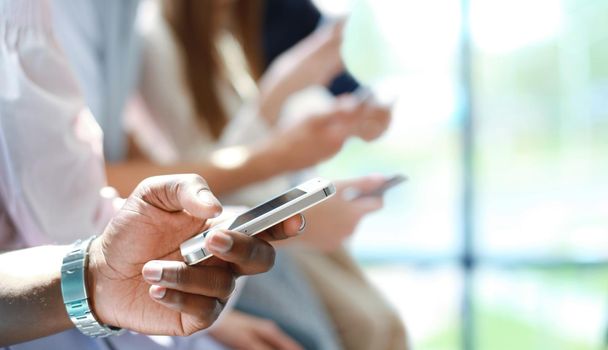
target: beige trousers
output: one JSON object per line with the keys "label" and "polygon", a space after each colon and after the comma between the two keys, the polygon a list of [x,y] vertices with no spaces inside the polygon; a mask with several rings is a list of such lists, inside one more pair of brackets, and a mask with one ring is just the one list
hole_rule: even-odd
{"label": "beige trousers", "polygon": [[294,259],[302,270],[306,273],[327,309],[345,349],[350,350],[403,350],[408,349],[408,341],[404,325],[395,311],[370,283],[347,251],[342,249],[330,254],[306,250],[297,250],[292,251]]}

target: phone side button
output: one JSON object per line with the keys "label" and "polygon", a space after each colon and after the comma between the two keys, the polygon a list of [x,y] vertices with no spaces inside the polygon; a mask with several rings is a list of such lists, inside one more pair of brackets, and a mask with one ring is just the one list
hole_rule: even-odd
{"label": "phone side button", "polygon": [[202,249],[187,254],[183,256],[185,261],[190,265],[196,264],[202,260],[208,255],[204,248],[200,248]]}

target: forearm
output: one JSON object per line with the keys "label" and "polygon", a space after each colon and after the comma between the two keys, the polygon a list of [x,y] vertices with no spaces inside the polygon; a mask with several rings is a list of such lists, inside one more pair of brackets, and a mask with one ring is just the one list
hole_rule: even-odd
{"label": "forearm", "polygon": [[35,339],[57,333],[74,327],[65,309],[61,292],[61,267],[62,259],[67,250],[66,246],[44,246],[0,254],[0,316],[0,347]]}
{"label": "forearm", "polygon": [[283,81],[276,76],[280,73],[274,73],[272,68],[260,79],[259,89],[260,93],[259,98],[259,115],[270,125],[275,125],[279,117],[280,112],[289,96],[301,89],[302,87],[295,84],[291,81]]}
{"label": "forearm", "polygon": [[237,147],[221,150],[210,156],[206,162],[202,163],[184,162],[168,166],[155,164],[147,160],[132,160],[120,163],[110,164],[106,166],[108,181],[111,186],[117,189],[122,196],[126,196],[144,179],[151,176],[164,175],[180,173],[193,173],[201,175],[206,180],[213,192],[217,195],[226,194],[256,182],[262,181],[287,171],[280,160],[282,159],[281,150],[273,150],[269,144],[254,148]]}
{"label": "forearm", "polygon": [[283,149],[273,147],[273,142],[269,142],[262,145],[251,147],[241,147],[225,149],[212,156],[209,161],[203,165],[203,169],[200,174],[205,178],[213,192],[218,195],[223,195],[228,194],[246,186],[266,180],[289,171],[284,160],[287,155]]}
{"label": "forearm", "polygon": [[281,110],[283,106],[285,101],[289,95],[290,91],[286,91],[286,89],[280,89],[274,86],[269,86],[264,88],[264,90],[260,90],[260,96],[259,115],[262,116],[269,125],[276,125]]}

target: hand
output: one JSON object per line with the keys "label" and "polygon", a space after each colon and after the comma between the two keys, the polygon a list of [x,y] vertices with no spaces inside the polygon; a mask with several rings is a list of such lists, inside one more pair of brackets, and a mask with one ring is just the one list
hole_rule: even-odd
{"label": "hand", "polygon": [[379,137],[386,129],[390,122],[390,110],[384,107],[380,107],[369,102],[358,101],[351,96],[341,96],[330,111],[317,114],[302,119],[285,129],[277,131],[275,135],[269,138],[262,147],[271,159],[277,159],[284,171],[295,171],[316,165],[338,153],[349,138],[353,136],[357,136],[367,141]]}
{"label": "hand", "polygon": [[391,107],[379,104],[372,95],[363,98],[350,94],[343,94],[336,99],[336,105],[344,112],[354,116],[353,119],[351,134],[353,136],[357,136],[365,141],[372,141],[381,136],[386,131],[390,124],[391,118]]}
{"label": "hand", "polygon": [[355,135],[368,142],[376,139],[382,135],[386,131],[390,124],[391,118],[391,108],[386,106],[379,105],[372,98],[368,100],[359,102],[357,107],[359,114],[359,121],[354,132]]}
{"label": "hand", "polygon": [[206,248],[216,256],[194,267],[184,264],[178,246],[186,239],[208,228],[212,223],[206,219],[216,217],[221,211],[220,204],[210,191],[202,177],[195,175],[177,175],[149,178],[139,185],[110,223],[103,234],[91,244],[88,275],[89,294],[94,312],[102,323],[125,328],[148,334],[177,335],[188,335],[211,325],[218,316],[233,289],[235,278],[240,275],[265,272],[273,265],[275,253],[271,245],[264,240],[282,239],[296,234],[303,218],[292,218],[256,237],[228,231],[221,231],[209,237]]}
{"label": "hand", "polygon": [[272,125],[276,120],[286,98],[296,92],[310,85],[326,85],[339,73],[344,69],[340,53],[340,47],[342,42],[343,20],[333,24],[327,25],[317,30],[278,57],[270,66],[260,80],[260,113]]}
{"label": "hand", "polygon": [[363,193],[370,192],[381,186],[386,179],[382,176],[368,176],[355,179],[336,182],[337,193],[330,199],[306,211],[307,223],[307,234],[297,238],[294,242],[299,241],[316,249],[326,252],[332,252],[341,246],[348,237],[352,234],[363,217],[372,212],[381,209],[383,205],[382,197],[364,197],[357,199],[349,200],[345,198],[345,193],[353,190]]}
{"label": "hand", "polygon": [[273,321],[256,317],[235,310],[231,310],[223,316],[221,320],[209,330],[209,334],[224,345],[235,350],[241,349],[262,350],[270,349],[287,350],[302,350],[303,348],[279,328]]}
{"label": "hand", "polygon": [[330,158],[339,152],[346,141],[351,135],[356,125],[353,116],[348,110],[335,109],[329,112],[318,114],[304,120],[284,130],[280,130],[263,142],[262,148],[270,159],[275,159],[282,168],[282,172],[299,170],[316,165],[321,162]]}

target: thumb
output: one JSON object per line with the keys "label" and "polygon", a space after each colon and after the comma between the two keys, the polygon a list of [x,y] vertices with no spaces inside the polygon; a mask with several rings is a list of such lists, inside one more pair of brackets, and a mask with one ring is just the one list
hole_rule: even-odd
{"label": "thumb", "polygon": [[346,180],[343,180],[338,183],[339,188],[346,190],[347,188],[351,188],[361,193],[368,193],[373,191],[377,189],[385,183],[386,179],[385,175],[379,174],[375,174]]}
{"label": "thumb", "polygon": [[336,98],[331,106],[328,110],[317,114],[317,124],[340,123],[351,123],[356,122],[359,112],[362,111],[361,104],[353,94],[342,94]]}
{"label": "thumb", "polygon": [[379,210],[383,207],[383,199],[380,197],[362,197],[352,201],[353,206],[355,206],[356,210],[362,215],[373,212]]}
{"label": "thumb", "polygon": [[335,140],[344,141],[355,133],[357,124],[357,115],[351,111],[339,110],[335,110],[328,113],[319,119],[318,119],[316,124],[317,130],[326,136]]}
{"label": "thumb", "polygon": [[131,196],[140,199],[149,204],[167,212],[176,212],[184,210],[188,212],[193,216],[205,219],[217,217],[221,214],[222,210],[221,204],[211,192],[206,182],[201,176],[194,174],[182,174],[178,175],[157,176],[149,178],[140,183],[134,192]]}

